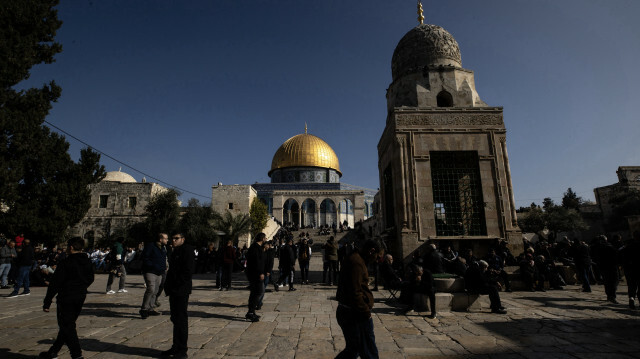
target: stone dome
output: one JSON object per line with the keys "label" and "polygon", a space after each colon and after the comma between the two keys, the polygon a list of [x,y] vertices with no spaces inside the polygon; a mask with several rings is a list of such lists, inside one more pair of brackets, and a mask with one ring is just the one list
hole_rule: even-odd
{"label": "stone dome", "polygon": [[394,80],[411,73],[422,72],[425,66],[446,66],[461,67],[461,58],[458,44],[452,35],[440,26],[428,24],[422,24],[412,29],[404,35],[397,45],[392,58],[392,76]]}
{"label": "stone dome", "polygon": [[275,170],[290,167],[316,167],[333,169],[341,175],[338,158],[332,148],[324,141],[318,137],[310,134],[305,133],[294,136],[285,141],[276,152],[273,158],[271,168],[269,175]]}
{"label": "stone dome", "polygon": [[135,183],[137,182],[134,177],[124,172],[118,171],[111,171],[106,173],[106,175],[102,181],[109,181],[125,183]]}

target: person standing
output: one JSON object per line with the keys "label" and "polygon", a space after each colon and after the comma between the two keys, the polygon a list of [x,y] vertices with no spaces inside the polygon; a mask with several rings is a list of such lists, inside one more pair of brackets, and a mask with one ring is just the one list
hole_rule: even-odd
{"label": "person standing", "polygon": [[624,273],[627,284],[629,303],[629,308],[636,310],[635,299],[637,295],[640,299],[640,231],[635,231],[631,240],[620,249]]}
{"label": "person standing", "polygon": [[591,272],[591,268],[592,262],[590,254],[589,246],[585,243],[576,239],[573,243],[570,249],[570,253],[574,260],[578,280],[582,281],[583,292],[591,292],[591,288],[589,280],[589,275]]}
{"label": "person standing", "polygon": [[294,269],[296,257],[295,252],[293,245],[293,239],[289,237],[286,244],[281,248],[279,260],[280,274],[279,278],[277,283],[274,283],[274,287],[275,291],[279,291],[279,286],[287,282],[288,279],[289,287],[289,291],[295,291],[294,284]]}
{"label": "person standing", "polygon": [[222,287],[221,285],[220,290],[224,289],[229,290],[231,289],[231,275],[233,271],[234,264],[237,256],[236,254],[236,250],[233,246],[233,242],[230,240],[228,240],[226,245],[223,250],[222,260],[223,264],[222,271]]}
{"label": "person standing", "polygon": [[115,240],[114,245],[109,252],[111,269],[109,273],[106,290],[106,294],[115,294],[116,292],[111,289],[114,279],[114,277],[119,277],[119,286],[118,293],[125,293],[129,292],[125,288],[126,277],[127,273],[124,264],[124,249],[122,243],[124,238],[120,237]]}
{"label": "person standing", "polygon": [[[264,273],[265,271],[264,282],[263,280],[265,291],[268,285],[269,285],[273,270],[275,259],[275,251],[272,247],[272,241],[266,241],[263,246],[264,248],[265,262]],[[262,308],[264,296],[264,291],[259,300],[256,310],[260,310]]]}
{"label": "person standing", "polygon": [[336,313],[337,321],[342,330],[345,340],[346,347],[335,359],[354,358],[359,356],[363,359],[378,359],[378,354],[371,315],[374,302],[373,294],[368,286],[369,275],[367,269],[367,265],[373,263],[377,258],[380,248],[379,244],[372,240],[367,240],[361,248],[355,248],[343,261],[336,297],[339,303]]}
{"label": "person standing", "polygon": [[59,331],[56,339],[48,351],[39,353],[39,358],[51,359],[56,358],[63,345],[67,344],[72,358],[82,358],[82,353],[76,329],[76,322],[86,298],[87,290],[94,280],[94,275],[91,261],[83,251],[84,241],[81,237],[74,237],[67,242],[67,250],[68,256],[58,264],[47,289],[43,305],[43,311],[48,313],[53,299],[57,294],[57,318]]}
{"label": "person standing", "polygon": [[300,268],[301,276],[301,284],[309,284],[308,276],[309,274],[309,266],[311,255],[311,247],[309,246],[307,237],[303,237],[298,247],[298,260]]}
{"label": "person standing", "polygon": [[[24,239],[21,250],[17,256],[16,264],[18,269],[18,272],[14,289],[8,297],[15,297],[23,295],[30,295],[30,272],[35,260],[35,253],[33,248],[30,244],[30,239]],[[22,293],[18,294],[21,287],[25,287]]]}
{"label": "person standing", "polygon": [[[325,266],[323,269],[323,283],[327,284],[332,285],[337,282],[338,253],[338,245],[333,236],[330,236],[327,242],[323,246],[324,252]],[[326,277],[328,272],[328,283]]]}
{"label": "person standing", "polygon": [[612,246],[604,235],[600,235],[598,239],[600,243],[598,250],[599,253],[598,258],[598,265],[603,278],[604,286],[608,301],[615,304],[618,304],[616,293],[619,282],[618,273],[618,250]]}
{"label": "person standing", "polygon": [[17,253],[15,249],[16,242],[12,240],[3,246],[0,250],[0,271],[1,285],[0,289],[8,289],[8,275],[10,271],[12,264],[13,260],[17,257]]}
{"label": "person standing", "polygon": [[146,287],[140,311],[141,318],[145,319],[149,316],[155,316],[161,314],[153,309],[156,307],[156,297],[158,293],[158,289],[162,282],[163,275],[166,270],[166,263],[167,257],[165,247],[168,241],[168,235],[165,233],[160,233],[157,238],[157,242],[145,244],[142,256],[142,272]]}
{"label": "person standing", "polygon": [[246,272],[249,282],[250,293],[248,303],[248,311],[244,318],[256,323],[260,317],[255,312],[261,297],[265,291],[264,285],[265,271],[265,255],[263,247],[263,243],[266,237],[265,233],[259,233],[256,237],[253,243],[248,250],[246,256]]}
{"label": "person standing", "polygon": [[188,314],[187,310],[189,297],[192,290],[192,277],[195,270],[195,255],[194,248],[190,245],[185,243],[185,236],[181,233],[177,233],[172,236],[173,248],[169,262],[169,270],[167,274],[165,285],[165,292],[169,297],[171,320],[173,324],[173,343],[170,349],[162,352],[162,355],[180,359],[187,358],[188,326]]}

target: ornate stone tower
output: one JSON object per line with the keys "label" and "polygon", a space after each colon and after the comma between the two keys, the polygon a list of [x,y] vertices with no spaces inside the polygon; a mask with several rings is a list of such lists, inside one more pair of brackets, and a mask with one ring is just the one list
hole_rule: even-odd
{"label": "ornate stone tower", "polygon": [[464,247],[473,248],[476,253],[483,254],[492,241],[503,239],[514,245],[520,244],[521,238],[517,225],[506,144],[506,135],[502,107],[490,107],[481,100],[475,88],[473,71],[462,68],[459,46],[452,35],[437,25],[421,24],[408,32],[399,42],[392,57],[392,82],[387,91],[388,114],[385,129],[378,144],[381,205],[389,249],[397,256],[407,259],[411,253],[427,241],[448,241],[457,249]]}

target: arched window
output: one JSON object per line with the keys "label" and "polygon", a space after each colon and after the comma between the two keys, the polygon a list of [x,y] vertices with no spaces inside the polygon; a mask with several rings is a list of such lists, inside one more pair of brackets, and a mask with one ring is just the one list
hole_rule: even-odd
{"label": "arched window", "polygon": [[448,92],[444,90],[442,90],[437,96],[437,106],[440,107],[453,107],[453,100],[452,95]]}

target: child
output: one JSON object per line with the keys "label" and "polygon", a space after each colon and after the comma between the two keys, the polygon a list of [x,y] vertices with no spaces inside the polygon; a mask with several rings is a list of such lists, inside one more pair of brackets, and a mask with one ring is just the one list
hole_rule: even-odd
{"label": "child", "polygon": [[57,318],[59,330],[56,340],[48,351],[40,353],[39,358],[56,358],[57,354],[64,344],[68,346],[73,359],[83,358],[76,329],[76,321],[80,313],[86,297],[87,289],[94,280],[92,264],[86,253],[83,252],[84,240],[78,236],[68,240],[67,247],[68,257],[59,264],[53,275],[44,300],[43,308],[44,312],[49,312],[53,297],[57,295]]}

